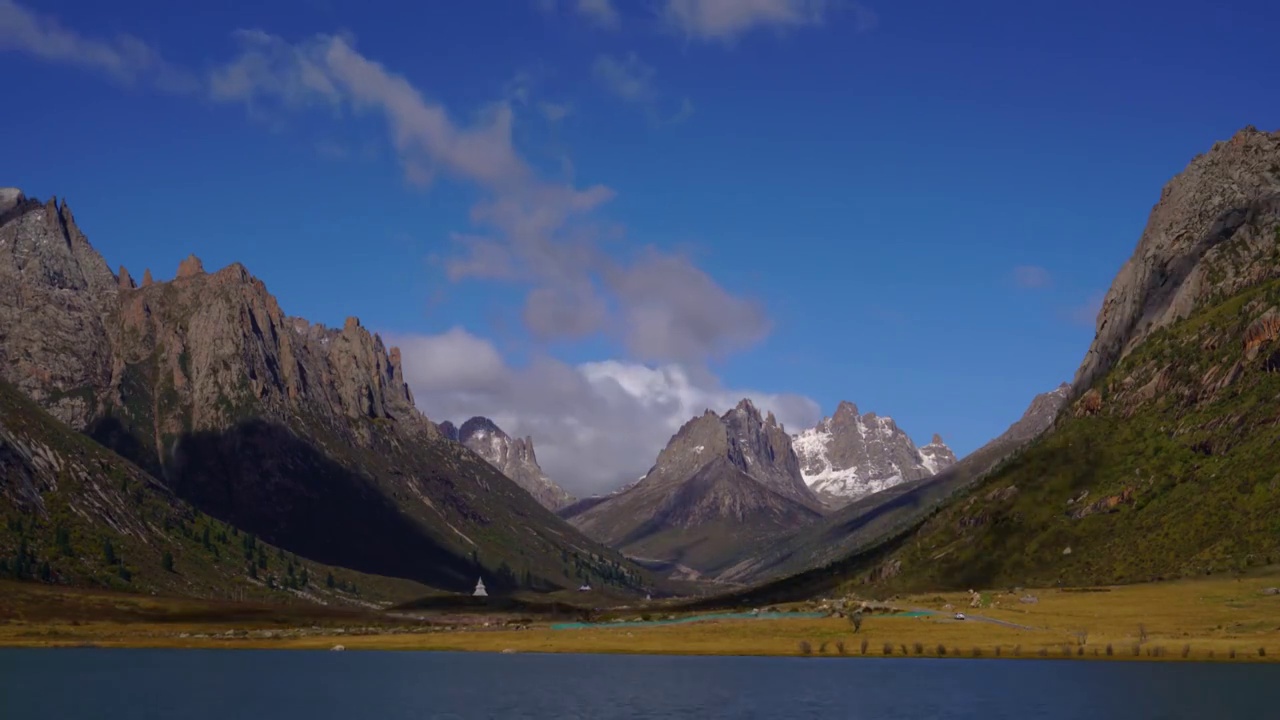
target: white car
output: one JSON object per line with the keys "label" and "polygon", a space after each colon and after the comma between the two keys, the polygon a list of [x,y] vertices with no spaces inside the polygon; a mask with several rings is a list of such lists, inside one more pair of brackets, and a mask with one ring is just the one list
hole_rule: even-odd
{"label": "white car", "polygon": [[953,619],[962,621],[966,619],[966,617],[963,613],[959,612],[956,612]]}

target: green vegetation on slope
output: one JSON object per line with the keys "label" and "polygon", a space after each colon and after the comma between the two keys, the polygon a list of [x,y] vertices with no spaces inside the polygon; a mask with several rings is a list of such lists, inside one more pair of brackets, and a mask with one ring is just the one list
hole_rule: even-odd
{"label": "green vegetation on slope", "polygon": [[58,422],[8,384],[0,383],[0,577],[65,585],[84,585],[138,592],[160,592],[190,596],[353,605],[399,601],[422,594],[426,588],[415,583],[325,566],[283,551],[200,512],[174,497],[164,485],[93,441]]}
{"label": "green vegetation on slope", "polygon": [[886,590],[1128,582],[1233,571],[1280,561],[1280,377],[1280,346],[1260,318],[1280,302],[1280,282],[1272,281],[1225,300],[1150,336],[1059,419],[1058,427],[929,520],[875,568],[863,561],[857,582],[874,582]]}

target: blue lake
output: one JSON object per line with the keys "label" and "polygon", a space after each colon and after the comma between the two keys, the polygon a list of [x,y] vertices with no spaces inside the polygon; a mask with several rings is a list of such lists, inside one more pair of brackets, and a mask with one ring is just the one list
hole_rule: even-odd
{"label": "blue lake", "polygon": [[813,718],[1154,719],[1277,718],[1280,665],[1004,660],[671,657],[655,656],[200,650],[0,650],[0,719],[55,718],[62,720],[271,718],[283,720],[329,718],[444,720],[500,719],[587,720],[646,718]]}

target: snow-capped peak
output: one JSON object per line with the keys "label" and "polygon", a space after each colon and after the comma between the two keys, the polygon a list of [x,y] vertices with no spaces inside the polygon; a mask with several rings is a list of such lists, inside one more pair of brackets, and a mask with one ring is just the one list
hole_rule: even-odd
{"label": "snow-capped peak", "polygon": [[842,505],[865,495],[880,491],[902,482],[930,476],[955,463],[955,456],[936,434],[928,445],[918,448],[890,417],[877,416],[873,411],[859,415],[856,405],[846,401],[841,403],[832,417],[825,418],[815,427],[794,435],[792,444],[798,457],[805,482],[829,504]]}

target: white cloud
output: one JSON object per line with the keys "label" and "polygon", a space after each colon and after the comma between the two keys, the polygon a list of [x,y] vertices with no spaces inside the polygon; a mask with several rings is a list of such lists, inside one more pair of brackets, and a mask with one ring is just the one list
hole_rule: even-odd
{"label": "white cloud", "polygon": [[829,0],[666,0],[662,15],[667,23],[690,38],[705,40],[729,41],[756,28],[767,27],[782,28],[822,24],[832,4]]}
{"label": "white cloud", "polygon": [[772,411],[791,433],[815,424],[821,417],[819,405],[807,397],[725,387],[711,374],[678,364],[650,366],[615,359],[572,366],[546,357],[537,359],[525,368],[512,368],[502,363],[496,350],[486,341],[457,328],[439,336],[399,336],[383,333],[384,340],[401,347],[406,377],[423,412],[436,421],[451,420],[457,425],[474,415],[486,415],[511,435],[532,435],[540,463],[549,475],[572,492],[583,495],[609,491],[646,473],[671,435],[685,422],[706,409],[725,412],[745,396],[764,411]]}
{"label": "white cloud", "polygon": [[20,52],[48,62],[79,66],[101,72],[124,85],[148,84],[162,91],[178,93],[192,92],[199,87],[195,76],[168,63],[158,51],[140,39],[130,35],[119,35],[111,39],[91,38],[64,27],[54,18],[37,14],[10,0],[0,0],[0,51]]}
{"label": "white cloud", "polygon": [[1039,266],[1029,265],[1024,265],[1013,268],[1013,280],[1018,287],[1028,289],[1044,288],[1051,284],[1051,276],[1047,269]]}
{"label": "white cloud", "polygon": [[615,29],[620,25],[620,16],[613,4],[612,0],[577,0],[575,6],[578,13],[602,28]]}

